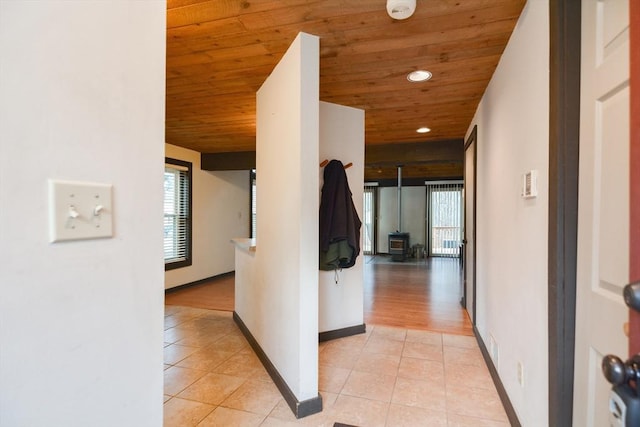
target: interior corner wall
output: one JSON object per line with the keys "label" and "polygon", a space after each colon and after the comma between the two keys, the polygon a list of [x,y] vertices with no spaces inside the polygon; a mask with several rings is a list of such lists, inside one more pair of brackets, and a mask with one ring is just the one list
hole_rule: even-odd
{"label": "interior corner wall", "polygon": [[[476,242],[477,329],[488,349],[493,336],[498,356],[493,361],[522,425],[547,425],[548,419],[548,314],[547,292],[549,119],[549,6],[547,1],[527,2],[468,131],[477,125],[477,209]],[[530,170],[538,170],[538,197],[530,199],[521,198],[523,175]],[[518,384],[517,373],[519,361],[524,366],[524,385]]]}
{"label": "interior corner wall", "polygon": [[[320,125],[319,158],[328,160],[337,159],[344,164],[353,163],[352,167],[346,169],[347,178],[356,210],[362,221],[362,214],[364,183],[364,110],[324,102],[320,102]],[[319,271],[319,332],[325,332],[364,324],[364,300],[363,257],[361,249],[354,266],[339,271],[337,284],[334,271]],[[319,168],[319,184],[321,189],[323,182],[323,168]]]}
{"label": "interior corner wall", "polygon": [[234,261],[235,248],[230,239],[250,236],[250,184],[249,171],[205,171],[200,168],[200,154],[201,153],[166,143],[165,150],[166,157],[192,162],[192,183],[193,187],[192,202],[193,217],[192,222],[192,266],[165,271],[165,288],[170,288],[233,271],[235,266]]}
{"label": "interior corner wall", "polygon": [[[161,426],[163,418],[163,331],[162,194],[165,84],[166,4],[162,2],[75,2],[50,0],[45,2],[0,1],[0,295],[0,426]],[[113,236],[105,239],[48,243],[48,182],[49,178],[113,184]]]}
{"label": "interior corner wall", "polygon": [[318,199],[319,89],[319,41],[317,37],[300,33],[257,94],[257,132],[256,171],[259,188],[256,201],[257,219],[255,262],[255,283],[246,303],[250,309],[238,314],[298,400],[314,399],[318,397],[318,232],[319,204]]}

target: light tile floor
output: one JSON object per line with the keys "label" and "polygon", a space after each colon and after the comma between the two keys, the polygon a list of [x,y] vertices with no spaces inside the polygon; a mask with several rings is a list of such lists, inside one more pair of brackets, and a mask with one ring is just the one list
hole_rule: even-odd
{"label": "light tile floor", "polygon": [[389,426],[471,426],[476,427],[509,426],[507,418],[474,337],[368,325],[367,333],[322,343],[319,347],[319,389],[323,399],[323,409],[321,413],[297,420],[234,322],[230,312],[217,311],[166,305],[165,320],[165,388],[164,427],[210,426],[239,427],[333,426],[335,422],[364,427]]}

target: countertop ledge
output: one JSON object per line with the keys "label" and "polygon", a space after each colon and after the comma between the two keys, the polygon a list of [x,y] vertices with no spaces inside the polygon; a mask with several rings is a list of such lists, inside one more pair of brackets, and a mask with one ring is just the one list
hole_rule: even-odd
{"label": "countertop ledge", "polygon": [[255,252],[256,250],[256,239],[254,238],[234,238],[230,240],[236,247],[237,248],[243,250],[247,252]]}

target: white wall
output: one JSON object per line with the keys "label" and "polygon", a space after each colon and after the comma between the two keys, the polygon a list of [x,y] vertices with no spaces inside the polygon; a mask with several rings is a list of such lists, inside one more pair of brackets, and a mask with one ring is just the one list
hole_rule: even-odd
{"label": "white wall", "polygon": [[[343,164],[354,163],[346,171],[353,202],[360,218],[362,221],[362,212],[364,185],[364,111],[357,109],[324,102],[320,102],[320,124],[319,157],[323,160],[340,159]],[[340,271],[338,284],[333,271],[319,271],[319,331],[323,332],[364,324],[363,302],[363,258],[362,248],[354,266]],[[322,187],[324,169],[319,167],[319,176],[320,188]]]}
{"label": "white wall", "polygon": [[[162,424],[163,380],[163,336],[162,187],[164,126],[165,2],[74,2],[50,0],[46,2],[0,1],[0,295],[0,426],[158,426]],[[48,240],[47,180],[53,178],[113,184],[113,238],[50,244]]]}
{"label": "white wall", "polygon": [[[410,245],[419,244],[425,245],[425,232],[426,224],[425,220],[426,210],[426,190],[424,186],[403,186],[401,191],[402,229],[401,231],[410,233]],[[378,190],[378,235],[377,250],[381,253],[388,253],[388,234],[398,230],[398,207],[397,200],[398,192],[397,187],[380,187]]]}
{"label": "white wall", "polygon": [[257,194],[257,219],[256,252],[254,258],[256,278],[251,285],[252,294],[241,296],[247,311],[237,312],[299,401],[318,398],[318,231],[319,203],[318,199],[319,77],[319,41],[317,37],[301,33],[257,93],[257,139],[256,168],[259,187]]}
{"label": "white wall", "polygon": [[[548,418],[548,342],[547,271],[548,195],[549,47],[549,29],[548,2],[540,0],[527,3],[496,71],[479,106],[469,131],[477,124],[477,143],[478,151],[477,176],[477,327],[488,348],[491,334],[499,347],[499,361],[494,361],[506,390],[522,424],[531,426],[546,425]],[[538,197],[534,199],[520,198],[522,175],[533,168],[538,170]],[[524,388],[517,381],[517,361],[523,362],[525,373]]]}
{"label": "white wall", "polygon": [[[426,188],[423,186],[403,186],[401,191],[402,215],[402,231],[410,233],[410,246],[417,244],[421,244],[426,247],[425,242],[426,216]],[[397,187],[396,189],[396,198],[397,196]]]}
{"label": "white wall", "polygon": [[203,171],[200,167],[200,153],[195,151],[172,145],[166,144],[165,152],[167,157],[192,162],[193,196],[192,205],[193,213],[192,266],[170,270],[165,273],[165,288],[169,288],[229,272],[234,270],[234,247],[230,242],[231,238],[248,237],[250,233],[250,192],[249,171]]}

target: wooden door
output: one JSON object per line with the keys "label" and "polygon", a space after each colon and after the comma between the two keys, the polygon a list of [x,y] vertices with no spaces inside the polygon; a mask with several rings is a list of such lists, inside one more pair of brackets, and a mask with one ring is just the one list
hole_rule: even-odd
{"label": "wooden door", "polygon": [[462,302],[468,313],[471,321],[475,326],[476,318],[475,291],[476,267],[475,263],[476,253],[475,231],[476,221],[476,173],[477,129],[475,126],[465,145],[464,185],[464,285]]}
{"label": "wooden door", "polygon": [[583,0],[582,5],[580,141],[577,274],[576,281],[576,331],[573,424],[577,426],[608,426],[608,404],[610,387],[601,372],[601,360],[604,355],[611,353],[625,357],[628,344],[623,327],[628,318],[628,311],[622,297],[622,290],[629,280],[629,211],[629,191],[630,185],[629,162],[629,17],[628,2],[624,0]]}
{"label": "wooden door", "polygon": [[[630,116],[631,120],[630,133],[630,151],[631,155],[630,164],[630,207],[631,211],[630,226],[630,282],[640,281],[640,2],[634,0],[630,5],[630,87],[631,95],[630,106]],[[630,310],[630,328],[629,351],[630,355],[640,353],[640,312]]]}

